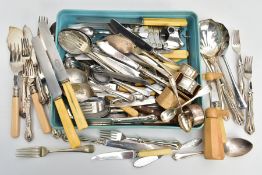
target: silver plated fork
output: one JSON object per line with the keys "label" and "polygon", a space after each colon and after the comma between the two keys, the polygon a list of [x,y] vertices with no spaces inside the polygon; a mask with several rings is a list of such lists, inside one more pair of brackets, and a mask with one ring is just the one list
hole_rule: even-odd
{"label": "silver plated fork", "polygon": [[43,157],[50,153],[59,152],[76,152],[89,153],[93,153],[94,151],[94,146],[92,145],[84,145],[77,148],[48,148],[43,146],[31,147],[25,148],[21,148],[16,150],[16,157],[32,158],[36,158]]}
{"label": "silver plated fork", "polygon": [[160,146],[169,146],[177,150],[181,147],[181,143],[180,142],[176,140],[172,141],[162,140],[155,140],[147,139],[139,137],[127,137],[126,135],[119,131],[115,130],[100,130],[100,138],[103,139],[107,139],[115,141],[118,141],[125,140],[125,139],[137,142],[142,143],[154,144]]}
{"label": "silver plated fork", "polygon": [[252,134],[255,132],[253,108],[253,98],[252,81],[251,82],[252,74],[252,67],[253,57],[249,56],[251,57],[245,57],[244,75],[248,82],[247,87],[248,87],[247,94],[248,107],[247,112],[246,120],[245,131],[249,134],[251,135]]}
{"label": "silver plated fork", "polygon": [[23,63],[21,54],[21,50],[19,47],[19,45],[11,44],[10,46],[9,44],[10,54],[10,66],[12,71],[14,75],[14,80],[13,78],[14,83],[13,88],[12,107],[11,129],[11,135],[14,139],[15,138],[19,137],[20,133],[20,127],[19,108],[19,93],[18,78],[23,68]]}
{"label": "silver plated fork", "polygon": [[240,37],[239,30],[233,30],[232,44],[232,48],[234,52],[235,52],[238,57],[238,66],[237,64],[238,75],[239,89],[243,97],[244,97],[245,93],[244,92],[244,68],[243,61],[241,55],[241,48]]}

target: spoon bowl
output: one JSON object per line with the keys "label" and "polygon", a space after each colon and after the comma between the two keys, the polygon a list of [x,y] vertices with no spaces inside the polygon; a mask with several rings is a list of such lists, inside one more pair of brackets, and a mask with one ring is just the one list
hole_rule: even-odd
{"label": "spoon bowl", "polygon": [[216,22],[211,19],[206,19],[208,20],[204,20],[200,21],[200,53],[207,59],[215,58],[219,53],[222,45],[221,38],[222,33],[221,32]]}

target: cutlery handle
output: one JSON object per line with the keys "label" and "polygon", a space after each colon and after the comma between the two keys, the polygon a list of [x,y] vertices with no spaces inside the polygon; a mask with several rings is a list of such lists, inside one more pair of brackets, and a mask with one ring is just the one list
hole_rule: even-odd
{"label": "cutlery handle", "polygon": [[163,53],[163,56],[166,57],[170,59],[175,59],[176,61],[180,61],[182,59],[188,58],[189,54],[190,53],[186,50],[173,50],[169,53]]}
{"label": "cutlery handle", "polygon": [[143,25],[154,26],[177,26],[184,27],[188,25],[187,19],[183,18],[143,18]]}
{"label": "cutlery handle", "polygon": [[41,128],[44,134],[45,132],[46,134],[51,132],[51,130],[52,130],[47,117],[46,115],[43,107],[39,100],[39,97],[37,92],[36,92],[31,95],[38,118],[38,119],[40,123]]}
{"label": "cutlery handle", "polygon": [[122,110],[132,117],[138,117],[139,113],[137,110],[131,107],[127,107],[129,106],[125,107],[121,107]]}
{"label": "cutlery handle", "polygon": [[246,121],[247,119],[245,129],[247,133],[251,135],[252,134],[255,132],[254,120],[253,111],[253,94],[252,90],[249,89],[248,96],[248,105],[247,114]]}
{"label": "cutlery handle", "polygon": [[180,149],[181,145],[181,143],[177,141],[173,141],[161,140],[151,140],[140,138],[139,141],[142,142],[149,144],[152,144],[160,146],[165,146],[172,147],[177,150]]}
{"label": "cutlery handle", "polygon": [[58,97],[54,102],[60,118],[66,135],[70,144],[71,148],[76,148],[80,146],[80,141],[78,136],[76,132],[72,122],[70,118],[64,103],[61,97]]}
{"label": "cutlery handle", "polygon": [[239,105],[239,108],[243,109],[247,108],[247,105],[244,99],[239,90],[235,80],[232,73],[229,65],[225,56],[222,56],[222,57],[224,61],[229,74],[229,76],[231,80],[234,92]]}
{"label": "cutlery handle", "polygon": [[205,152],[201,151],[199,152],[185,153],[175,153],[173,156],[172,154],[172,158],[175,160],[179,160],[182,159],[187,158],[198,155],[201,155]]}
{"label": "cutlery handle", "polygon": [[231,111],[235,122],[239,125],[243,125],[244,123],[244,117],[242,113],[241,113],[237,107],[236,103],[235,102],[232,97],[231,97],[229,93],[225,88],[223,85],[222,90],[228,105]]}
{"label": "cutlery handle", "polygon": [[159,156],[168,155],[172,154],[172,149],[168,148],[162,148],[164,149],[159,149],[143,150],[138,152],[138,157],[142,157],[155,156]]}
{"label": "cutlery handle", "polygon": [[84,145],[82,146],[81,146],[77,148],[68,148],[60,149],[62,148],[58,149],[49,149],[50,154],[51,153],[56,152],[76,152],[89,153],[93,153],[95,148],[94,149],[94,145]]}
{"label": "cutlery handle", "polygon": [[73,114],[74,118],[74,119],[79,130],[81,130],[87,128],[88,126],[87,122],[81,109],[77,99],[74,91],[70,82],[71,81],[66,81],[62,83],[63,88],[68,102]]}
{"label": "cutlery handle", "polygon": [[245,93],[244,95],[244,73],[242,59],[240,54],[239,56],[237,69],[238,75],[239,89],[242,96],[244,97]]}
{"label": "cutlery handle", "polygon": [[18,87],[14,87],[14,91],[12,99],[12,110],[11,127],[11,137],[15,138],[19,137],[20,133],[20,121],[19,110],[19,106]]}

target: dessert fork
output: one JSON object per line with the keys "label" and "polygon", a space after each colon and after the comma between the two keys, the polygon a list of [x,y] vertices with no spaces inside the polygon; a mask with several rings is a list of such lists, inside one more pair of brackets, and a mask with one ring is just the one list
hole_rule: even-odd
{"label": "dessert fork", "polygon": [[16,157],[33,158],[45,157],[47,154],[57,152],[76,152],[89,153],[93,153],[94,151],[94,146],[92,145],[86,145],[76,148],[57,148],[53,149],[42,146],[35,147],[21,148],[16,150]]}
{"label": "dessert fork", "polygon": [[27,85],[30,91],[30,95],[31,95],[34,106],[35,107],[39,122],[40,122],[41,130],[42,128],[43,133],[50,133],[51,131],[51,127],[49,123],[48,119],[46,115],[43,107],[39,100],[39,95],[38,95],[35,83],[36,83],[36,76],[35,67],[33,66],[33,62],[30,58],[29,60],[27,60],[25,64],[27,65],[26,77],[28,78],[28,82]]}
{"label": "dessert fork", "polygon": [[159,140],[151,140],[139,137],[127,137],[126,135],[119,131],[115,130],[100,130],[100,138],[103,139],[107,139],[115,141],[118,141],[125,140],[125,139],[141,143],[156,144],[154,145],[165,146],[173,147],[175,149],[179,149],[181,147],[181,143],[179,141],[175,140],[176,141]]}
{"label": "dessert fork", "polygon": [[19,137],[20,133],[20,127],[19,108],[19,94],[18,77],[21,72],[23,68],[23,63],[21,53],[21,49],[20,51],[19,45],[11,44],[10,46],[9,44],[10,54],[10,66],[12,71],[14,75],[14,80],[13,78],[14,83],[13,88],[12,107],[11,129],[11,135],[14,139],[15,138]]}
{"label": "dessert fork", "polygon": [[238,64],[237,66],[238,74],[239,88],[240,92],[244,98],[245,93],[244,92],[244,68],[243,61],[241,55],[241,48],[240,37],[239,30],[233,30],[232,44],[232,48],[234,52],[235,52],[238,57]]}
{"label": "dessert fork", "polygon": [[248,106],[246,120],[245,131],[249,134],[251,135],[252,134],[255,132],[253,108],[253,98],[252,81],[251,82],[252,75],[252,65],[253,57],[249,56],[251,57],[245,57],[244,75],[248,82],[248,89],[247,96]]}

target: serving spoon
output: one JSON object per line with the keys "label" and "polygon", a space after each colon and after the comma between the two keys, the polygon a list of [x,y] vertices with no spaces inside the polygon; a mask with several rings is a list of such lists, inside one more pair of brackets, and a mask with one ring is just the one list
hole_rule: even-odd
{"label": "serving spoon", "polygon": [[[237,157],[242,156],[248,153],[253,148],[253,144],[247,140],[240,138],[229,138],[224,145],[224,150],[226,155],[230,157]],[[197,155],[201,155],[204,154],[204,151],[199,151],[201,152],[182,153],[174,153],[172,156],[172,157],[174,160],[178,160],[190,157]]]}

